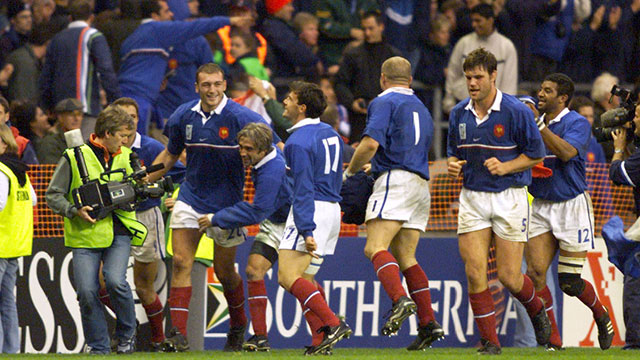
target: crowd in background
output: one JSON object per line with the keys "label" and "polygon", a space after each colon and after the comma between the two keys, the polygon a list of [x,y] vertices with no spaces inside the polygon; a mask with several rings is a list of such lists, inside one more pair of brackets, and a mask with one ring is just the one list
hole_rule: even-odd
{"label": "crowd in background", "polygon": [[[388,58],[399,54],[410,60],[418,94],[432,112],[441,109],[444,118],[454,103],[467,97],[461,65],[466,53],[481,45],[497,55],[499,71],[498,88],[512,94],[536,90],[526,84],[539,84],[546,75],[561,71],[580,84],[594,84],[577,88],[595,103],[595,123],[602,112],[619,105],[608,101],[613,83],[636,84],[640,74],[640,0],[316,0],[167,0],[5,0],[0,17],[0,92],[9,101],[7,122],[26,140],[20,152],[28,163],[56,163],[58,156],[50,156],[55,145],[64,146],[60,133],[80,126],[87,137],[99,111],[120,96],[130,96],[141,105],[140,131],[162,140],[163,124],[180,104],[198,97],[193,87],[195,69],[204,63],[215,62],[226,70],[229,97],[261,114],[285,140],[290,123],[282,117],[282,103],[288,85],[294,78],[320,83],[330,104],[323,120],[333,124],[352,145],[358,142],[365,124],[368,103],[382,91],[378,82],[380,65]],[[150,22],[186,22],[219,15],[250,17],[251,21],[236,22],[214,31],[170,28],[166,35],[155,30],[143,36],[156,42],[140,44],[140,25]],[[72,104],[60,102],[72,98],[78,101]],[[434,97],[434,91],[442,91],[442,97]],[[79,121],[68,120],[74,113]],[[434,99],[444,99],[435,105]]]}

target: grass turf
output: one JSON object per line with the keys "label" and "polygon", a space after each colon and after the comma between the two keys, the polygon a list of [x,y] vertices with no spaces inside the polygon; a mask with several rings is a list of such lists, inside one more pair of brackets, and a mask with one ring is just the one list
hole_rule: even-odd
{"label": "grass turf", "polygon": [[[39,360],[50,359],[68,359],[73,360],[88,359],[95,360],[109,358],[128,360],[153,360],[160,359],[183,360],[256,359],[291,359],[303,356],[303,349],[287,349],[261,353],[225,353],[221,351],[192,352],[182,353],[137,353],[129,355],[118,355],[92,356],[80,354],[24,354],[0,355],[0,359],[35,359]],[[403,349],[372,349],[336,348],[332,357],[318,356],[322,359],[380,359],[389,360],[412,359],[479,359],[474,348],[436,348],[418,352],[409,352]],[[557,352],[547,352],[540,348],[503,348],[503,353],[497,358],[504,359],[574,359],[578,360],[611,359],[621,360],[626,359],[640,359],[640,351],[630,350],[626,351],[616,347],[606,351],[594,348],[570,348]]]}

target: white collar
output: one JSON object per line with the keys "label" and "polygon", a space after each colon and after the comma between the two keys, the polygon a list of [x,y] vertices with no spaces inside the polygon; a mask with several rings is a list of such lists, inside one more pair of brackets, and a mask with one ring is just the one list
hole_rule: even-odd
{"label": "white collar", "polygon": [[272,150],[260,160],[257,164],[253,166],[254,169],[258,169],[269,161],[275,158],[277,154],[276,148],[272,147]]}
{"label": "white collar", "polygon": [[68,28],[82,28],[91,26],[85,21],[83,20],[77,20],[70,23],[69,22]]}
{"label": "white collar", "polygon": [[[223,98],[216,108],[215,108],[213,112],[217,115],[220,115],[222,111],[228,102],[228,97],[225,95],[223,95]],[[191,109],[191,110],[200,114],[203,118],[203,122],[207,122],[205,121],[211,116],[207,117],[202,110],[201,104],[201,100],[199,100]]]}
{"label": "white collar", "polygon": [[288,129],[287,128],[287,132],[291,133],[299,128],[308,125],[312,125],[321,123],[319,118],[306,118],[302,120],[301,120],[297,123]]}
{"label": "white collar", "polygon": [[496,97],[494,100],[494,102],[487,112],[487,114],[482,118],[479,117],[473,105],[473,100],[472,102],[471,98],[465,109],[471,111],[475,118],[477,126],[479,125],[488,119],[490,115],[493,111],[500,111],[500,107],[502,99],[502,92],[497,89]]}
{"label": "white collar", "polygon": [[[501,105],[501,103],[503,96],[502,92],[498,89],[495,90],[497,90],[496,97],[494,101],[494,102],[490,108],[488,114],[492,111],[500,111]],[[475,111],[473,105],[473,100],[470,99],[469,103],[466,105],[465,110],[470,110],[474,112],[475,114]]]}
{"label": "white collar", "polygon": [[401,94],[406,95],[413,95],[414,93],[413,89],[409,88],[401,87],[392,87],[387,89],[378,95],[378,97],[380,97],[392,92]]}
{"label": "white collar", "polygon": [[136,132],[136,135],[133,143],[131,147],[132,148],[141,148],[141,137],[140,133]]}
{"label": "white collar", "polygon": [[[550,125],[553,123],[560,122],[562,118],[570,112],[570,111],[566,106],[555,118],[549,121],[548,125]],[[543,120],[546,116],[546,114],[542,114]]]}
{"label": "white collar", "polygon": [[141,25],[144,24],[154,21],[152,18],[144,18],[146,19],[142,19],[140,23]]}

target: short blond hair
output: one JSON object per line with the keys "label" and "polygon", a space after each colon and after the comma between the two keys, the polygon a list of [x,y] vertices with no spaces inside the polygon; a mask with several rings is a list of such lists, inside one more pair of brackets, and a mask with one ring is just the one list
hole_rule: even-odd
{"label": "short blond hair", "polygon": [[12,153],[17,155],[19,149],[12,132],[10,128],[5,123],[0,126],[0,138],[7,146],[5,153]]}
{"label": "short blond hair", "polygon": [[238,132],[237,137],[238,142],[242,138],[246,138],[250,140],[254,145],[257,151],[264,151],[268,153],[272,147],[273,137],[271,128],[267,124],[261,123],[255,123],[253,122],[248,124],[242,129]]}
{"label": "short blond hair", "polygon": [[308,24],[313,24],[317,26],[319,24],[319,20],[312,14],[305,12],[298,12],[293,19],[292,23],[293,23],[294,27],[298,32],[302,32],[304,26]]}
{"label": "short blond hair", "polygon": [[398,56],[395,56],[388,59],[382,64],[381,71],[389,82],[399,84],[409,84],[411,81],[411,65],[409,61],[402,57]]}

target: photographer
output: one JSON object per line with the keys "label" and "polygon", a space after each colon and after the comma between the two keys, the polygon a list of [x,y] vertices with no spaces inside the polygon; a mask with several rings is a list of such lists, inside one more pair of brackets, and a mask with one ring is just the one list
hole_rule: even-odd
{"label": "photographer", "polygon": [[[73,202],[72,191],[84,184],[80,176],[79,162],[73,149],[67,149],[59,161],[46,193],[46,202],[53,212],[64,216],[64,228],[65,246],[72,249],[74,278],[79,302],[84,334],[87,345],[87,352],[94,354],[108,354],[110,350],[109,330],[102,311],[103,307],[98,297],[98,274],[101,261],[107,289],[114,307],[117,320],[115,335],[118,341],[117,353],[129,353],[135,351],[135,340],[136,322],[133,297],[125,276],[128,264],[131,244],[140,245],[146,237],[146,228],[136,220],[135,212],[116,210],[100,220],[96,220],[92,215],[93,207],[85,206],[78,209]],[[127,174],[131,174],[130,156],[132,152],[126,146],[135,130],[133,120],[127,112],[118,106],[109,106],[98,115],[94,132],[86,144],[81,145],[79,149],[83,157],[90,180],[100,179],[101,185],[108,181],[123,181],[123,173],[113,173],[107,176],[99,176],[107,170],[125,169]]]}
{"label": "photographer", "polygon": [[[636,214],[640,214],[640,192],[635,184],[640,184],[640,152],[636,151],[623,161],[627,154],[626,150],[630,139],[627,135],[627,128],[616,128],[611,133],[614,145],[614,152],[609,171],[609,176],[612,181],[617,184],[632,186],[634,187],[634,197],[636,210]],[[635,115],[633,119],[634,129],[634,136],[640,137],[640,104],[635,107]]]}
{"label": "photographer", "polygon": [[[640,214],[640,192],[637,186],[640,182],[640,151],[635,151],[628,157],[627,147],[629,139],[626,128],[621,128],[613,130],[612,134],[614,146],[614,153],[609,171],[609,177],[615,184],[633,186],[634,201],[636,215]],[[625,271],[623,293],[623,314],[626,331],[625,340],[626,344],[624,349],[640,349],[640,278],[632,276]],[[640,136],[640,104],[635,107],[635,115],[633,119],[633,124],[634,134],[636,138]],[[629,239],[635,241],[640,241],[640,237],[637,230],[639,221],[636,222],[624,235]],[[632,256],[635,251],[631,251],[626,254]],[[605,235],[605,230],[603,227],[603,236],[607,239]]]}

